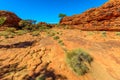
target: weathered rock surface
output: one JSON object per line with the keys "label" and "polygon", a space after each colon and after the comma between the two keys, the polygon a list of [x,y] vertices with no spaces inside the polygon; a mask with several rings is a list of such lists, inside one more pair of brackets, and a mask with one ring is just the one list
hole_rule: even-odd
{"label": "weathered rock surface", "polygon": [[[64,42],[65,46],[61,46],[58,42],[58,41],[53,39],[52,37],[48,37],[44,32],[41,35],[34,37],[28,34],[17,36],[13,38],[4,39],[1,41],[0,39],[0,80],[40,80],[41,77],[46,78],[43,80],[120,80],[120,34],[115,32],[108,32],[96,31],[94,32],[90,31],[70,30],[59,30],[57,29],[53,31],[55,32],[57,31],[62,32],[62,34],[59,34],[61,40]],[[88,73],[82,76],[79,76],[73,72],[71,68],[66,64],[66,53],[65,53],[63,48],[65,48],[65,47],[69,50],[75,49],[77,48],[81,48],[86,51],[92,56],[94,60],[91,64],[91,65],[90,69]]]}
{"label": "weathered rock surface", "polygon": [[21,19],[15,14],[11,12],[1,10],[0,13],[0,17],[6,17],[6,19],[4,23],[4,25],[3,23],[0,27],[4,28],[5,27],[13,27],[18,28],[18,23]]}
{"label": "weathered rock surface", "polygon": [[[82,29],[87,30],[95,30],[93,29],[98,30],[120,30],[120,1],[118,0],[111,0],[109,1],[101,6],[102,7],[94,8],[90,9],[83,13],[78,15],[76,15],[65,17],[60,21],[60,24],[70,25],[74,25],[74,26],[73,27]],[[77,25],[76,27],[75,25]]]}

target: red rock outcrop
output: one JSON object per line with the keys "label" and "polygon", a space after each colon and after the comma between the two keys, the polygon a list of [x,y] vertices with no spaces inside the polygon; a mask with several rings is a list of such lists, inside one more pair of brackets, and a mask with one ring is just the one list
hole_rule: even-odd
{"label": "red rock outcrop", "polygon": [[90,9],[83,13],[78,15],[69,16],[65,17],[62,19],[61,18],[60,24],[70,25],[74,28],[79,28],[85,30],[120,30],[120,0],[111,0],[109,1],[101,6],[102,7],[94,8]]}
{"label": "red rock outcrop", "polygon": [[18,28],[18,23],[21,19],[15,14],[11,12],[1,10],[0,13],[0,17],[5,17],[6,19],[4,23],[4,25],[3,23],[0,27],[4,27],[2,28],[7,27],[13,27]]}

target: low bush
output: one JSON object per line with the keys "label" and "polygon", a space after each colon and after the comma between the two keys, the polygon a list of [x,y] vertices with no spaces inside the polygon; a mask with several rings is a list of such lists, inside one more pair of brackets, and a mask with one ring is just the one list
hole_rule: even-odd
{"label": "low bush", "polygon": [[58,40],[58,43],[62,46],[64,46],[64,44],[62,40]]}
{"label": "low bush", "polygon": [[6,31],[9,32],[15,33],[14,32],[17,30],[15,28],[7,28]]}
{"label": "low bush", "polygon": [[116,32],[116,35],[119,36],[120,36],[120,32]]}
{"label": "low bush", "polygon": [[41,26],[37,29],[39,29],[39,31],[45,31],[51,28],[47,27],[48,26]]}
{"label": "low bush", "polygon": [[106,34],[106,31],[102,31],[102,36],[104,37],[108,36]]}
{"label": "low bush", "polygon": [[59,36],[54,36],[53,38],[54,40],[58,40],[59,38]]}
{"label": "low bush", "polygon": [[0,36],[7,36],[11,33],[6,31],[5,31],[1,31],[0,34]]}
{"label": "low bush", "polygon": [[27,31],[25,30],[17,30],[15,33],[18,35],[22,35],[27,33]]}
{"label": "low bush", "polygon": [[0,17],[0,26],[3,25],[6,20],[6,17]]}
{"label": "low bush", "polygon": [[66,59],[68,64],[72,69],[73,71],[79,75],[83,75],[87,73],[89,71],[89,67],[88,67],[93,60],[93,58],[86,52],[81,49],[77,49],[67,52],[67,54]]}
{"label": "low bush", "polygon": [[15,35],[16,34],[11,32],[5,31],[1,31],[0,34],[0,36],[4,36],[6,38],[13,38]]}
{"label": "low bush", "polygon": [[30,34],[33,36],[37,36],[41,33],[38,31],[34,31]]}

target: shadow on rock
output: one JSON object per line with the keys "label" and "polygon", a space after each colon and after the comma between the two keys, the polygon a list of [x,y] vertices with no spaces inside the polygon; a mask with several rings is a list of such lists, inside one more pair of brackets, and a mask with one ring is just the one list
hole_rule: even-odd
{"label": "shadow on rock", "polygon": [[37,73],[35,73],[31,76],[27,76],[23,79],[28,80],[68,80],[66,76],[60,74],[56,74],[54,70],[55,69],[49,68],[51,69],[47,69],[49,64],[48,62],[45,66],[44,64],[44,67]]}
{"label": "shadow on rock", "polygon": [[26,69],[26,66],[20,67],[18,68],[19,63],[15,63],[13,64],[3,65],[2,67],[0,64],[0,80],[7,74],[14,72],[12,73],[17,72],[18,72],[24,69]]}
{"label": "shadow on rock", "polygon": [[55,71],[52,69],[48,70],[46,70],[44,74],[42,75],[44,76],[39,77],[39,79],[50,80],[67,80],[67,77],[60,74],[55,74]]}
{"label": "shadow on rock", "polygon": [[32,46],[35,41],[24,41],[26,42],[21,42],[13,44],[7,45],[0,45],[0,48],[25,48],[31,46]]}

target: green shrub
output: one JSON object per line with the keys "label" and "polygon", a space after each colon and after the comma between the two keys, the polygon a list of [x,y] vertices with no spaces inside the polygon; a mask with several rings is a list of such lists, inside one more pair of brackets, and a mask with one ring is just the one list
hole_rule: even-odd
{"label": "green shrub", "polygon": [[5,40],[6,39],[10,37],[7,35],[4,36]]}
{"label": "green shrub", "polygon": [[62,19],[63,18],[67,15],[65,14],[61,13],[57,16]]}
{"label": "green shrub", "polygon": [[47,32],[48,36],[55,36],[55,33],[53,32]]}
{"label": "green shrub", "polygon": [[6,17],[0,17],[0,26],[3,25],[6,20]]}
{"label": "green shrub", "polygon": [[5,31],[1,31],[0,34],[0,36],[4,36],[6,38],[13,38],[15,35],[16,34],[11,32]]}
{"label": "green shrub", "polygon": [[58,40],[58,42],[62,47],[64,44],[62,40]]}
{"label": "green shrub", "polygon": [[22,29],[26,30],[33,31],[37,29],[38,29],[35,24],[36,21],[34,20],[21,20],[19,23],[19,28]]}
{"label": "green shrub", "polygon": [[36,80],[46,80],[44,75],[42,76],[37,78]]}
{"label": "green shrub", "polygon": [[0,36],[7,36],[11,33],[6,31],[5,31],[1,31],[0,34]]}
{"label": "green shrub", "polygon": [[90,31],[89,30],[88,35],[94,35],[94,32]]}
{"label": "green shrub", "polygon": [[23,28],[23,27],[32,25],[31,21],[27,20],[22,20],[19,22],[19,26]]}
{"label": "green shrub", "polygon": [[60,40],[59,39],[58,43],[62,43],[64,41]]}
{"label": "green shrub", "polygon": [[33,36],[38,36],[40,32],[38,31],[34,31],[30,34]]}
{"label": "green shrub", "polygon": [[25,30],[17,30],[16,33],[18,35],[22,35],[27,33],[27,31]]}
{"label": "green shrub", "polygon": [[106,31],[102,31],[102,36],[104,37],[108,36],[106,34]]}
{"label": "green shrub", "polygon": [[72,69],[73,71],[79,75],[83,75],[87,73],[89,70],[89,66],[88,68],[89,64],[93,61],[93,58],[86,52],[81,49],[77,49],[67,52],[67,58],[66,59],[68,64]]}
{"label": "green shrub", "polygon": [[54,36],[53,38],[54,40],[58,40],[59,38],[59,36]]}
{"label": "green shrub", "polygon": [[41,26],[40,28],[39,26],[39,31],[45,31],[51,28],[48,28],[50,27],[45,26]]}
{"label": "green shrub", "polygon": [[14,38],[14,35],[9,35],[8,37],[10,38]]}
{"label": "green shrub", "polygon": [[116,32],[116,35],[119,36],[120,36],[120,32]]}
{"label": "green shrub", "polygon": [[10,32],[14,32],[13,33],[17,30],[14,28],[7,28],[6,31]]}

